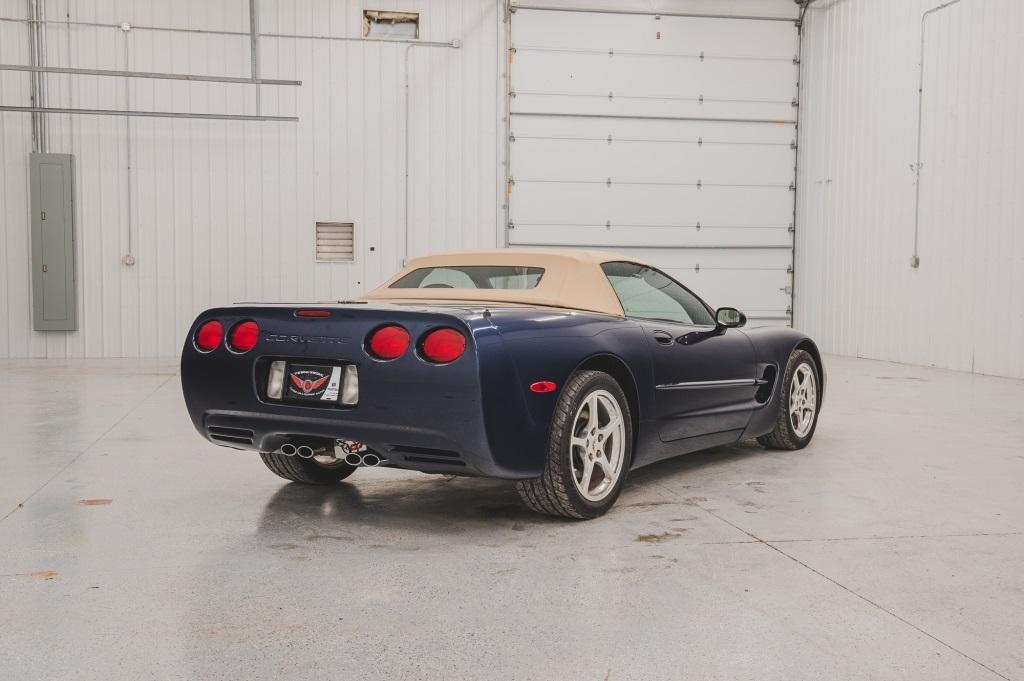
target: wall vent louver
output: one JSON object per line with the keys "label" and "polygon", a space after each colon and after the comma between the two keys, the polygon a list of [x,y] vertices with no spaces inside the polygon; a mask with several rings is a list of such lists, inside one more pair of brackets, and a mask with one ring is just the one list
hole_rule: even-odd
{"label": "wall vent louver", "polygon": [[316,222],[316,262],[354,262],[354,224],[338,222]]}

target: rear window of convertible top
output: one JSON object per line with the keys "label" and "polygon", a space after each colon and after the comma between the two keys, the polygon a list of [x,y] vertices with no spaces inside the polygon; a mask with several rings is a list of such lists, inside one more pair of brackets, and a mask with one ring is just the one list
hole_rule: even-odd
{"label": "rear window of convertible top", "polygon": [[420,268],[412,271],[394,282],[389,288],[396,289],[448,288],[465,289],[531,289],[536,287],[544,274],[544,268],[519,266],[467,266],[453,265]]}

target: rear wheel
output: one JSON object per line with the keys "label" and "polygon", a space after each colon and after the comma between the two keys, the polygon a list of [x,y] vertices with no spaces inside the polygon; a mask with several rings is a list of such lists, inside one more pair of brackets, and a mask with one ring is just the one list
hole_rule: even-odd
{"label": "rear wheel", "polygon": [[346,478],[356,470],[356,466],[352,466],[343,460],[332,457],[315,457],[308,459],[301,458],[297,456],[289,456],[276,452],[261,452],[260,456],[265,465],[275,474],[285,479],[301,483],[322,485],[336,483]]}
{"label": "rear wheel", "polygon": [[559,396],[552,424],[544,473],[540,478],[518,481],[516,487],[525,503],[533,510],[545,514],[581,519],[593,518],[604,514],[614,503],[620,492],[631,463],[633,433],[628,401],[621,387],[609,374],[588,370],[575,373],[568,381]]}
{"label": "rear wheel", "polygon": [[790,356],[783,379],[781,394],[778,401],[778,410],[775,427],[772,432],[757,438],[759,443],[766,447],[773,449],[794,450],[803,448],[811,441],[816,427],[820,391],[817,366],[813,357],[805,350],[795,350]]}

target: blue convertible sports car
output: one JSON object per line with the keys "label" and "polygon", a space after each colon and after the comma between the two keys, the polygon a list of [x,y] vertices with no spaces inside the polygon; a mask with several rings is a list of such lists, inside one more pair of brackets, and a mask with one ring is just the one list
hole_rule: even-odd
{"label": "blue convertible sports car", "polygon": [[596,518],[612,506],[630,470],[669,457],[753,437],[769,448],[800,449],[813,437],[824,388],[824,372],[817,346],[804,334],[782,327],[745,329],[745,316],[734,308],[713,309],[682,285],[652,266],[610,252],[503,250],[444,254],[420,258],[359,301],[309,305],[240,305],[207,310],[196,319],[184,344],[181,373],[185,401],[197,431],[215,444],[256,451],[275,474],[300,483],[331,484],[350,476],[359,466],[387,466],[433,473],[487,476],[514,480],[525,503],[538,512],[576,518]]}

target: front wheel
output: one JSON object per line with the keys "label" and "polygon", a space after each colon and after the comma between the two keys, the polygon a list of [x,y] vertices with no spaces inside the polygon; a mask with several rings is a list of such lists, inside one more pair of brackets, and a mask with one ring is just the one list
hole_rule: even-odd
{"label": "front wheel", "polygon": [[757,438],[759,443],[768,448],[774,449],[791,450],[802,449],[811,441],[816,427],[820,394],[818,369],[814,358],[805,350],[795,350],[790,356],[783,379],[778,404],[778,410],[775,427],[772,432]]}
{"label": "front wheel", "polygon": [[612,506],[619,495],[631,463],[633,437],[632,422],[628,401],[620,385],[609,375],[603,372],[587,370],[578,372],[571,377],[560,394],[553,419],[544,473],[540,478],[518,481],[516,487],[524,502],[533,510],[545,514],[580,519],[594,518],[603,514]]}
{"label": "front wheel", "polygon": [[304,459],[297,456],[289,456],[276,452],[261,452],[260,456],[267,468],[280,477],[295,482],[323,485],[336,483],[346,478],[357,469],[343,460],[330,457],[315,457],[308,459]]}

